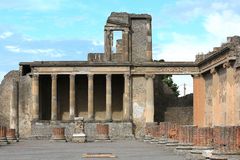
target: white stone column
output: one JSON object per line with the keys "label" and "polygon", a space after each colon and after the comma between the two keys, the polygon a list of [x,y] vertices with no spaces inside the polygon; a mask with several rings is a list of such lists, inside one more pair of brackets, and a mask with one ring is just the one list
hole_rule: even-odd
{"label": "white stone column", "polygon": [[53,74],[51,75],[52,79],[52,91],[51,106],[51,120],[57,120],[57,75],[55,74]]}
{"label": "white stone column", "polygon": [[123,121],[130,121],[130,75],[128,74],[124,74],[124,87],[123,102]]}
{"label": "white stone column", "polygon": [[32,77],[32,104],[33,108],[32,109],[33,119],[35,120],[39,120],[39,75],[35,74],[33,74]]}
{"label": "white stone column", "polygon": [[17,129],[17,118],[18,102],[18,83],[14,78],[13,80],[13,85],[11,97],[10,113],[10,129]]}
{"label": "white stone column", "polygon": [[112,94],[111,79],[111,74],[107,74],[106,77],[106,121],[112,121]]}
{"label": "white stone column", "polygon": [[150,122],[154,122],[154,81],[155,75],[149,74],[150,75],[145,75],[146,81],[146,106],[145,113],[146,123]]}
{"label": "white stone column", "polygon": [[70,120],[74,120],[75,114],[75,102],[76,104],[75,99],[75,74],[71,74],[70,77],[70,82],[69,99],[70,97],[69,102],[70,103],[69,110],[69,118]]}
{"label": "white stone column", "polygon": [[94,99],[93,97],[94,95],[94,88],[93,84],[94,86],[93,81],[94,76],[93,74],[89,74],[88,77],[88,120],[94,120],[94,101],[93,103]]}

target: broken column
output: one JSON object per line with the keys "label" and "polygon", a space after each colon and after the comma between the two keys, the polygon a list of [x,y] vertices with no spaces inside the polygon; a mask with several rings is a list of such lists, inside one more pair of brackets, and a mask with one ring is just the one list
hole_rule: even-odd
{"label": "broken column", "polygon": [[14,129],[7,129],[6,133],[6,137],[8,142],[17,142],[16,134],[16,130]]}
{"label": "broken column", "polygon": [[99,139],[100,141],[103,140],[110,140],[109,135],[109,125],[107,124],[103,124],[100,123],[96,124],[96,138],[97,142]]}
{"label": "broken column", "polygon": [[6,127],[2,126],[0,126],[0,144],[3,145],[7,144],[8,142],[6,136]]}
{"label": "broken column", "polygon": [[52,134],[51,141],[61,141],[66,142],[65,133],[65,128],[61,127],[56,127],[52,129]]}

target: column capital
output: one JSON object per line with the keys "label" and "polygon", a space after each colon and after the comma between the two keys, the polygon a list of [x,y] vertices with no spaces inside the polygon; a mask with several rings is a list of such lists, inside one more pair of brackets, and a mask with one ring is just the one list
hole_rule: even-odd
{"label": "column capital", "polygon": [[71,78],[75,78],[76,74],[70,74],[69,77]]}
{"label": "column capital", "polygon": [[155,75],[153,74],[145,74],[145,78],[148,79],[150,78],[153,79],[155,78]]}
{"label": "column capital", "polygon": [[210,72],[212,74],[216,74],[217,72],[215,67],[211,69]]}
{"label": "column capital", "polygon": [[91,79],[92,80],[94,76],[94,74],[88,74],[88,79]]}
{"label": "column capital", "polygon": [[127,79],[129,79],[131,75],[129,74],[124,74],[124,78]]}
{"label": "column capital", "polygon": [[224,63],[223,64],[223,68],[227,68],[231,67],[231,65],[229,61]]}
{"label": "column capital", "polygon": [[203,76],[200,72],[199,74],[196,74],[190,75],[194,78],[198,78]]}
{"label": "column capital", "polygon": [[106,74],[106,79],[109,79],[110,80],[112,75],[110,74]]}
{"label": "column capital", "polygon": [[52,80],[56,80],[57,78],[57,74],[51,74],[51,76]]}
{"label": "column capital", "polygon": [[35,81],[36,80],[39,78],[39,74],[33,74],[32,77]]}

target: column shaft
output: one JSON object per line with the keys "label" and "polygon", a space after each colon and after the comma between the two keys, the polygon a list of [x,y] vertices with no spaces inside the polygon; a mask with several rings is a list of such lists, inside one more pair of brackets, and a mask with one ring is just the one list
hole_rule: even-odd
{"label": "column shaft", "polygon": [[88,120],[94,120],[94,102],[93,104],[94,98],[93,100],[94,91],[93,80],[94,76],[90,74],[88,76]]}
{"label": "column shaft", "polygon": [[123,50],[124,61],[129,61],[129,31],[123,31],[122,36],[122,52]]}
{"label": "column shaft", "polygon": [[33,115],[33,119],[38,120],[39,120],[39,76],[35,74],[32,77],[32,101],[33,109],[32,111]]}
{"label": "column shaft", "polygon": [[109,74],[107,75],[106,76],[106,121],[112,121],[112,95],[111,80],[111,75]]}
{"label": "column shaft", "polygon": [[104,45],[105,49],[106,60],[109,61],[111,60],[111,51],[112,53],[111,49],[112,41],[111,43],[112,39],[112,35],[110,30],[105,30],[104,35],[105,41]]}
{"label": "column shaft", "polygon": [[149,122],[154,122],[154,77],[156,76],[152,75],[147,75],[145,76],[146,78],[146,108],[145,112],[146,120],[147,124]]}
{"label": "column shaft", "polygon": [[51,107],[51,120],[57,120],[57,75],[51,75],[52,79],[52,92]]}
{"label": "column shaft", "polygon": [[69,114],[69,118],[70,120],[74,120],[75,114],[75,75],[70,75],[70,92],[69,90],[70,97],[69,101],[70,105],[69,110],[70,108]]}
{"label": "column shaft", "polygon": [[125,121],[129,121],[130,119],[130,76],[129,74],[125,74],[124,77],[124,88],[123,103],[123,120]]}

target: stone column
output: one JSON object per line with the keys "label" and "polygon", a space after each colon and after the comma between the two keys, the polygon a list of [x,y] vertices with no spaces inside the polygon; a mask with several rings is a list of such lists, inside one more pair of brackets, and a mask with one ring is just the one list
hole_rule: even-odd
{"label": "stone column", "polygon": [[14,78],[13,80],[13,85],[11,98],[10,113],[10,129],[17,129],[17,119],[18,103],[18,83]]}
{"label": "stone column", "polygon": [[226,70],[226,95],[226,102],[227,106],[225,106],[224,110],[224,114],[225,121],[224,126],[228,125],[226,126],[232,125],[230,126],[236,125],[238,121],[237,120],[235,114],[236,116],[237,111],[235,103],[236,99],[236,94],[235,96],[236,91],[235,88],[236,90],[234,75],[235,69],[231,66],[230,62],[227,62],[223,64],[223,68],[227,69]]}
{"label": "stone column", "polygon": [[106,76],[106,121],[112,121],[112,93],[111,80],[111,76],[112,75],[108,74]]}
{"label": "stone column", "polygon": [[124,88],[123,103],[123,121],[130,121],[130,76],[129,74],[125,74],[124,77]]}
{"label": "stone column", "polygon": [[146,123],[153,122],[154,122],[154,79],[155,75],[149,74],[150,75],[145,75],[146,81],[146,106],[145,111]]}
{"label": "stone column", "polygon": [[94,120],[94,101],[93,103],[94,99],[93,97],[94,95],[94,90],[93,81],[94,75],[90,74],[88,76],[88,120]]}
{"label": "stone column", "polygon": [[122,48],[124,59],[124,61],[129,61],[129,29],[127,29],[123,31],[122,34]]}
{"label": "stone column", "polygon": [[193,99],[194,103],[193,110],[193,117],[194,125],[196,125],[200,127],[202,127],[207,123],[204,123],[206,119],[205,112],[206,114],[205,105],[205,84],[203,76],[200,74],[196,74],[198,75],[193,75],[193,87],[194,95],[193,93],[194,98]]}
{"label": "stone column", "polygon": [[69,114],[69,118],[70,120],[74,120],[75,114],[75,76],[76,75],[72,74],[70,76],[70,94],[69,92],[70,97],[69,101],[70,105],[69,110],[70,108]]}
{"label": "stone column", "polygon": [[212,110],[209,117],[212,117],[212,125],[215,126],[219,126],[221,121],[222,114],[221,111],[221,107],[219,105],[219,76],[215,68],[212,68],[210,72],[212,75]]}
{"label": "stone column", "polygon": [[52,79],[52,92],[51,107],[51,120],[57,120],[57,75],[55,74],[53,74],[51,75]]}
{"label": "stone column", "polygon": [[105,30],[104,33],[105,42],[104,45],[105,52],[106,60],[109,61],[111,60],[111,51],[112,53],[111,48],[112,43],[111,45],[112,41],[111,43],[112,39],[112,34],[110,30]]}
{"label": "stone column", "polygon": [[151,24],[151,20],[150,18],[147,22],[146,26],[147,28],[147,47],[146,56],[148,61],[152,61],[152,29]]}
{"label": "stone column", "polygon": [[33,75],[32,76],[32,103],[33,107],[32,109],[33,119],[35,120],[39,120],[39,75],[35,74]]}

